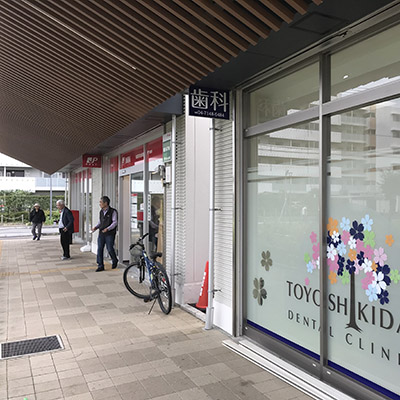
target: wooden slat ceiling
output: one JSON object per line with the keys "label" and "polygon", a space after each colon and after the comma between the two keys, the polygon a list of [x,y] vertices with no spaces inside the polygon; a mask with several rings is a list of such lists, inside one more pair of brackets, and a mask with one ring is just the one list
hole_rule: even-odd
{"label": "wooden slat ceiling", "polygon": [[[186,88],[269,35],[271,31],[278,31],[283,23],[291,23],[296,13],[306,14],[311,0],[130,0],[0,0],[0,152],[8,155],[49,173],[56,171],[150,111],[157,105]],[[322,0],[312,0],[319,5]]]}

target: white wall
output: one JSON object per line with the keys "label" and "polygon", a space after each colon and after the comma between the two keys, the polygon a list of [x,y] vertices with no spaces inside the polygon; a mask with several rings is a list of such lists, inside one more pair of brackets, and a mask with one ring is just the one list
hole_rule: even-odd
{"label": "white wall", "polygon": [[30,166],[24,163],[10,157],[4,154],[0,153],[0,166],[26,168],[24,167],[29,168]]}
{"label": "white wall", "polygon": [[206,118],[192,117],[186,115],[186,261],[184,295],[184,302],[189,303],[197,302],[206,262],[208,258],[209,216],[209,152],[210,119]]}

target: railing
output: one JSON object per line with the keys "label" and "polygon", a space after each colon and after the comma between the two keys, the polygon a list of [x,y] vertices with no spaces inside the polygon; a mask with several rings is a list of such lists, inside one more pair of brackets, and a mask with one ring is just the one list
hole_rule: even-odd
{"label": "railing", "polygon": [[[40,188],[42,190],[50,190],[50,178],[35,178],[36,180],[36,189]],[[52,189],[63,190],[65,190],[66,180],[65,178],[52,178]]]}
{"label": "railing", "polygon": [[0,214],[0,225],[7,224],[24,224],[27,222],[29,222],[29,219],[25,218],[27,217],[23,215],[16,217],[7,217],[2,214]]}
{"label": "railing", "polygon": [[[50,191],[50,178],[28,177],[0,177],[0,190],[22,190],[32,192],[36,192],[37,190],[46,191]],[[65,190],[66,181],[65,178],[52,178],[52,190],[63,191]]]}

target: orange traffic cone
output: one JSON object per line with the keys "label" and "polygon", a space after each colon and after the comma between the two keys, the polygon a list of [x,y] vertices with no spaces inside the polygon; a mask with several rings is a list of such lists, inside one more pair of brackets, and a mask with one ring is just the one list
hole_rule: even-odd
{"label": "orange traffic cone", "polygon": [[205,309],[208,305],[208,283],[209,263],[208,261],[206,262],[205,271],[203,277],[202,285],[201,288],[198,302],[196,305],[197,308]]}

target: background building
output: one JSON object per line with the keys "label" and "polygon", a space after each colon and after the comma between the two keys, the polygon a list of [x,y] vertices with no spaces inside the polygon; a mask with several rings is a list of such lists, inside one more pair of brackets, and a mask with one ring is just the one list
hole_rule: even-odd
{"label": "background building", "polygon": [[50,193],[50,186],[54,194],[60,194],[65,193],[66,189],[66,172],[57,172],[51,175],[51,183],[50,180],[50,175],[12,158],[4,154],[0,154],[0,190],[23,190],[42,195]]}

